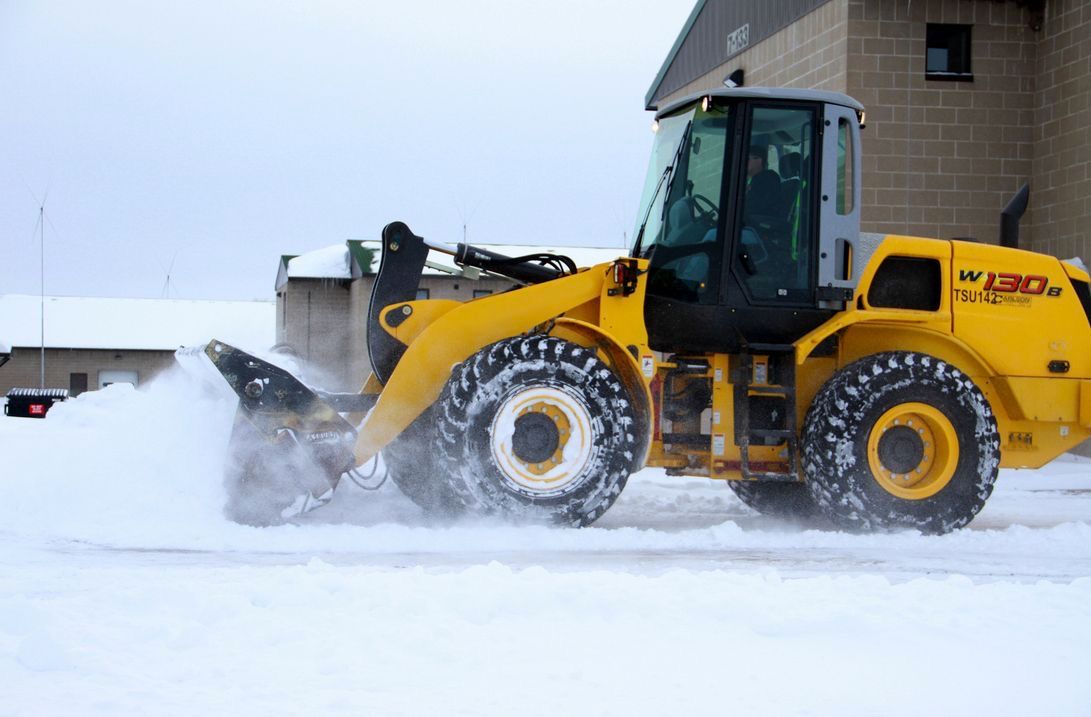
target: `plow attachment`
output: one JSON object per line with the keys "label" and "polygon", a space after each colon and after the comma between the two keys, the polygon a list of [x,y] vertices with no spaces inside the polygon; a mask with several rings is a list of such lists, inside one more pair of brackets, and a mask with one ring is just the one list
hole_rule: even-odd
{"label": "plow attachment", "polygon": [[231,389],[239,400],[224,477],[228,498],[225,511],[230,520],[253,525],[274,525],[328,502],[342,474],[354,469],[353,449],[358,433],[340,412],[361,414],[368,411],[375,397],[356,394],[330,394],[313,390],[282,368],[215,339],[206,346],[178,349],[175,360],[187,370]]}

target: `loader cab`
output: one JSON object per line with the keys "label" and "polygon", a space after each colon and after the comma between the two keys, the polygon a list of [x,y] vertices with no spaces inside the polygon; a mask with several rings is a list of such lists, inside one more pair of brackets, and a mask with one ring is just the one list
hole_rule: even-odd
{"label": "loader cab", "polygon": [[859,232],[859,104],[846,96],[827,91],[747,89],[719,90],[666,107],[656,118],[656,136],[636,226],[633,256],[650,259],[645,316],[652,347],[664,351],[736,351],[748,343],[790,343],[830,318],[852,298],[851,253]]}

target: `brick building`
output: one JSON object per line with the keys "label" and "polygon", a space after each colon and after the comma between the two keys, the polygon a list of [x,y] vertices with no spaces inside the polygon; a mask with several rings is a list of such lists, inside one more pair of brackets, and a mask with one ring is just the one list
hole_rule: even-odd
{"label": "brick building", "polygon": [[999,212],[1024,182],[1031,185],[1030,209],[1022,221],[1021,246],[1061,257],[1091,255],[1091,107],[1091,4],[1077,0],[789,0],[699,0],[645,98],[648,109],[718,86],[733,74],[746,85],[812,88],[845,92],[866,105],[868,126],[863,134],[862,220],[864,231],[997,241]]}
{"label": "brick building", "polygon": [[274,304],[269,301],[209,301],[73,297],[45,297],[3,294],[0,298],[0,349],[10,347],[10,362],[0,364],[0,397],[13,387],[40,387],[42,360],[42,310],[44,305],[45,387],[68,389],[72,396],[113,383],[142,384],[174,363],[173,353],[180,345],[203,344],[215,337],[257,351],[268,349],[274,341]]}
{"label": "brick building", "polygon": [[[370,372],[366,343],[367,317],[371,290],[379,263],[380,241],[350,241],[298,256],[285,255],[281,258],[277,276],[276,340],[278,345],[298,355],[305,363],[305,380],[330,390],[358,390]],[[449,299],[464,301],[511,288],[512,280],[484,274],[476,279],[464,274],[451,263],[451,258],[432,251],[418,288],[418,299]],[[547,252],[568,255],[581,267],[615,259],[626,254],[626,249],[564,247],[554,250],[518,245],[480,245],[486,249],[508,256]]]}

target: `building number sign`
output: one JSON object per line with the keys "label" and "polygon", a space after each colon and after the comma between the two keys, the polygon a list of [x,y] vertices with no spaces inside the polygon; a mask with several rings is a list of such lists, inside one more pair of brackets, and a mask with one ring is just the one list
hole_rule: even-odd
{"label": "building number sign", "polygon": [[727,35],[727,55],[731,56],[745,49],[749,44],[749,36],[750,30],[748,22]]}

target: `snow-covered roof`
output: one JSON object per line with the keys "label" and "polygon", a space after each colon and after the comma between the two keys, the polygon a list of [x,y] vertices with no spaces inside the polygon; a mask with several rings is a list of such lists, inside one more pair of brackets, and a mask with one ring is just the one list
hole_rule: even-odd
{"label": "snow-covered roof", "polygon": [[[252,349],[265,349],[275,343],[276,304],[272,301],[237,301],[71,297],[47,296],[44,301],[46,346],[54,348],[156,350],[173,350],[182,345],[202,344],[214,338]],[[41,341],[40,296],[9,294],[0,296],[0,330],[5,342],[14,347],[37,347]]]}
{"label": "snow-covered roof", "polygon": [[287,275],[292,278],[324,278],[347,279],[351,278],[351,271],[348,245],[343,243],[316,250],[291,258],[287,264]]}
{"label": "snow-covered roof", "polygon": [[[326,247],[300,255],[283,258],[277,282],[278,289],[290,278],[347,279],[375,273],[378,269],[382,242],[375,240],[351,241]],[[628,251],[624,248],[578,247],[544,247],[533,245],[505,244],[474,244],[483,249],[511,257],[542,253],[567,255],[581,268],[608,261],[627,255]],[[432,263],[455,268],[452,257],[432,250],[428,258]],[[427,266],[423,274],[435,276],[450,273]]]}

